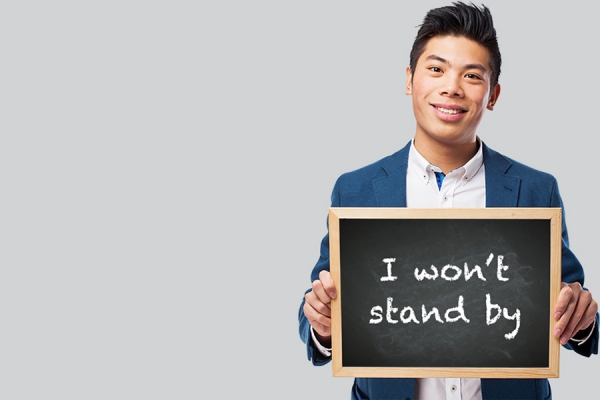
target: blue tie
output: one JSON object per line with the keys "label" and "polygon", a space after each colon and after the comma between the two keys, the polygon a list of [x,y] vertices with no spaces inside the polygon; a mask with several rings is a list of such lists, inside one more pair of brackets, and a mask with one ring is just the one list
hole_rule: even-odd
{"label": "blue tie", "polygon": [[441,189],[442,183],[445,177],[445,174],[442,172],[436,172],[434,170],[434,174],[435,172],[438,187],[438,189]]}

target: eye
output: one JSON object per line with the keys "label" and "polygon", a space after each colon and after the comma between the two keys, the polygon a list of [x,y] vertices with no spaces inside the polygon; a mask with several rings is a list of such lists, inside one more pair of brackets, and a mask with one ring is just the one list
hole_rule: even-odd
{"label": "eye", "polygon": [[429,70],[436,73],[440,73],[442,72],[441,68],[433,66],[434,67],[430,67]]}
{"label": "eye", "polygon": [[481,80],[481,76],[480,78],[479,76],[475,74],[469,73],[470,74],[466,74],[466,77],[470,79],[474,79]]}

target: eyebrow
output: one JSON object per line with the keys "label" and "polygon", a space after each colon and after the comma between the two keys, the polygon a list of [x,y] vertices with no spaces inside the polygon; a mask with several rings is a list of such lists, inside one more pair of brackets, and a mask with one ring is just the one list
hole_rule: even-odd
{"label": "eyebrow", "polygon": [[[481,64],[475,63],[471,63],[473,64],[467,64],[463,67],[466,69],[476,69],[482,71],[482,73],[486,73],[488,72],[486,68]],[[445,64],[450,65],[449,61],[439,56],[435,55],[430,55],[426,57],[426,60],[435,60],[441,62]]]}

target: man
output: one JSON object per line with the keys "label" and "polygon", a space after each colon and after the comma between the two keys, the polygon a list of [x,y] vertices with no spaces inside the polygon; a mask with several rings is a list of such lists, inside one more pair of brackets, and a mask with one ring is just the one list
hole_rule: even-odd
{"label": "man", "polygon": [[[339,177],[332,192],[332,207],[563,207],[556,180],[549,174],[538,171],[508,158],[488,148],[477,135],[476,130],[486,110],[493,110],[500,94],[499,78],[501,58],[491,14],[488,8],[456,2],[451,6],[430,10],[421,25],[411,51],[410,64],[406,71],[406,94],[412,96],[416,127],[414,138],[402,150],[372,164]],[[460,398],[465,400],[510,399],[548,399],[552,397],[548,379],[390,379],[356,378],[352,390],[352,399],[431,399]],[[583,268],[569,247],[566,225],[563,217],[562,236],[562,283],[554,314],[556,321],[554,335],[564,347],[588,357],[598,352],[598,307],[590,292],[583,288],[584,280]],[[330,302],[336,295],[336,287],[329,273],[329,239],[326,235],[321,244],[320,257],[311,274],[312,286],[306,293],[299,310],[299,326],[301,339],[306,343],[308,357],[316,366],[330,362],[331,333]]]}

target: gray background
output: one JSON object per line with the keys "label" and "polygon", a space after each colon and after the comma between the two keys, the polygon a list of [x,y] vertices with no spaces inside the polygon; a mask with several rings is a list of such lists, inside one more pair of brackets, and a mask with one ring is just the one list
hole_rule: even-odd
{"label": "gray background", "polygon": [[[297,312],[323,237],[331,189],[338,175],[389,155],[409,141],[415,131],[410,97],[404,95],[404,79],[411,43],[426,11],[449,2],[352,1],[56,1],[3,2],[0,8],[1,83],[0,154],[0,397],[4,399],[171,399],[236,398],[241,392],[264,399],[348,398],[351,378],[331,378],[331,365],[315,369],[308,361],[297,331]],[[588,2],[574,0],[559,6],[540,1],[516,2],[490,0],[503,56],[502,92],[495,110],[486,114],[478,133],[493,149],[557,176],[566,207],[572,247],[587,269],[587,286],[600,297],[600,280],[594,251],[597,241],[595,150],[590,140],[596,135],[598,81],[595,77],[596,21]],[[556,399],[571,398],[571,389],[588,396],[596,387],[599,357],[583,358],[561,350],[561,378],[551,380]]]}

